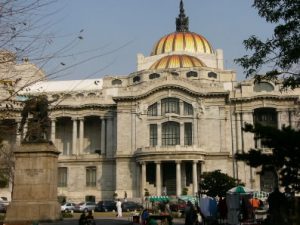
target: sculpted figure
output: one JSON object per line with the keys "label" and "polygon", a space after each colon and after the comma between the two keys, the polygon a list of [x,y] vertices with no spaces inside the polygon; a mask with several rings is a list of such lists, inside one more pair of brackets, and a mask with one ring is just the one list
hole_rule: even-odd
{"label": "sculpted figure", "polygon": [[[25,101],[25,104],[23,109],[21,113],[22,118],[19,130],[19,132],[22,132],[26,121],[28,121],[27,131],[25,135],[24,142],[47,142],[47,133],[48,129],[50,126],[50,120],[48,116],[48,107],[49,103],[46,95],[42,95],[38,96],[35,96]],[[29,115],[32,115],[32,117],[28,119]]]}
{"label": "sculpted figure", "polygon": [[197,112],[197,117],[200,118],[204,113],[205,115],[205,110],[204,99],[198,98],[197,101],[197,109],[198,107]]}

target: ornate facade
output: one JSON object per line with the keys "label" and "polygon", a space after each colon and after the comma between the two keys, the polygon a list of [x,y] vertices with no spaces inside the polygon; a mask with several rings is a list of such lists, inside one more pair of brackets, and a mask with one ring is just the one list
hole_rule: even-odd
{"label": "ornate facade", "polygon": [[[176,31],[161,38],[154,46],[150,56],[138,55],[137,71],[125,76],[109,76],[99,79],[64,81],[38,81],[23,89],[19,97],[29,95],[47,94],[49,100],[58,99],[52,103],[50,112],[51,126],[49,137],[61,153],[59,157],[58,194],[76,202],[88,199],[111,199],[116,192],[121,199],[126,191],[128,198],[138,198],[143,196],[145,188],[153,195],[181,195],[183,188],[187,188],[189,194],[195,194],[201,181],[201,173],[218,169],[244,182],[246,186],[257,190],[270,191],[275,181],[272,171],[264,170],[264,168],[252,169],[241,162],[237,163],[232,156],[237,152],[263,145],[259,141],[255,141],[253,135],[242,131],[243,123],[260,122],[275,126],[289,125],[297,129],[299,90],[284,92],[279,91],[279,83],[263,82],[256,84],[251,80],[237,82],[235,71],[224,68],[222,49],[214,50],[212,46],[203,36],[189,31],[188,22],[181,2],[179,16],[176,21]],[[22,64],[14,64],[14,68],[27,68],[24,73],[34,75],[39,80],[43,73],[27,61]],[[7,137],[7,143],[19,146],[23,133]],[[17,107],[11,110],[10,118],[20,124],[20,109]],[[2,106],[2,113],[8,110]]]}

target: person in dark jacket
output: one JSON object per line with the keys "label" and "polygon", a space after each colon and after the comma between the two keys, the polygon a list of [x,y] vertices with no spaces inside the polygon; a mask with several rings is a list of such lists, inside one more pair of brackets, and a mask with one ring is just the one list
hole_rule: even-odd
{"label": "person in dark jacket", "polygon": [[79,225],[86,225],[87,220],[86,217],[85,212],[83,212],[80,216],[79,221]]}

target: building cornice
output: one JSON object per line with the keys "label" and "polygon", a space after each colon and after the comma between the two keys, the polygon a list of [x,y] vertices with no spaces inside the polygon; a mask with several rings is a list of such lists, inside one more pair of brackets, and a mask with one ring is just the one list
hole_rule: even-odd
{"label": "building cornice", "polygon": [[153,94],[154,93],[164,90],[172,89],[182,91],[187,93],[196,97],[224,97],[229,96],[229,91],[201,92],[195,91],[197,90],[192,90],[191,88],[185,87],[181,85],[175,84],[165,84],[159,86],[143,92],[139,94],[125,95],[125,93],[122,97],[122,95],[113,97],[113,100],[116,101],[135,100],[137,100],[145,98]]}

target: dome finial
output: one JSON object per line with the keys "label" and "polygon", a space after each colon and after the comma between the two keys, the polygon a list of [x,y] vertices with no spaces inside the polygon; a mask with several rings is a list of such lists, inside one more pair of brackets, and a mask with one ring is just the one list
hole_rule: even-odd
{"label": "dome finial", "polygon": [[184,1],[180,0],[180,11],[179,15],[176,19],[176,31],[179,32],[188,32],[189,30],[189,18],[185,15],[183,2]]}

